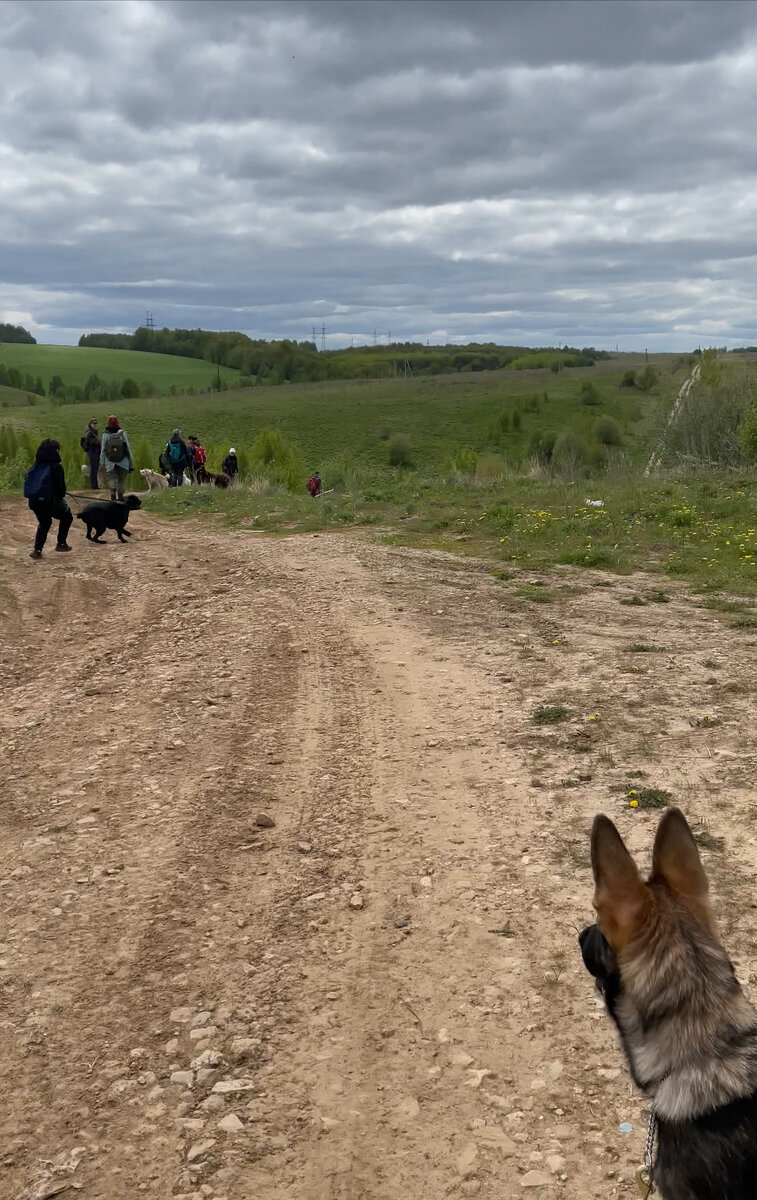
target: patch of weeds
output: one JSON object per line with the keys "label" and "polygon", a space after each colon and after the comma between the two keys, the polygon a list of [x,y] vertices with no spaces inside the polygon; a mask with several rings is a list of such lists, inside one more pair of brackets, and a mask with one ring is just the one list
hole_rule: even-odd
{"label": "patch of weeds", "polygon": [[646,772],[641,769],[628,772],[628,779],[638,779],[646,777]]}
{"label": "patch of weeds", "polygon": [[734,621],[730,622],[730,627],[736,629],[747,629],[757,628],[757,616],[749,615],[743,615],[736,618]]}
{"label": "patch of weeds", "polygon": [[629,653],[641,654],[644,653],[659,653],[663,652],[661,647],[656,646],[652,644],[640,643],[634,643],[625,648],[625,651]]}
{"label": "patch of weeds", "polygon": [[567,789],[578,788],[580,785],[580,780],[576,778],[568,778],[562,780],[559,785],[560,788]]}
{"label": "patch of weeds", "polygon": [[567,710],[563,705],[548,705],[542,704],[534,707],[531,717],[533,723],[537,725],[549,725],[561,723],[566,720],[568,715]]}
{"label": "patch of weeds", "polygon": [[707,609],[722,612],[740,614],[747,612],[750,606],[745,601],[733,600],[723,597],[712,597],[704,602],[702,606]]}
{"label": "patch of weeds", "polygon": [[550,591],[539,584],[525,584],[515,590],[515,595],[520,598],[539,603],[552,603],[556,598],[555,594]]}
{"label": "patch of weeds", "polygon": [[703,667],[710,670],[714,670],[719,669],[719,663],[712,659],[707,659],[703,661]]}
{"label": "patch of weeds", "polygon": [[634,594],[629,597],[623,597],[619,600],[621,604],[627,606],[632,606],[637,607],[646,606],[647,602],[637,594]]}
{"label": "patch of weeds", "polygon": [[699,847],[703,849],[718,853],[722,853],[725,848],[725,839],[722,837],[713,836],[706,830],[701,830],[693,833],[694,839]]}
{"label": "patch of weeds", "polygon": [[627,790],[630,807],[648,810],[662,809],[668,806],[673,800],[671,793],[662,789],[651,787],[644,787],[636,788],[632,787]]}
{"label": "patch of weeds", "polygon": [[670,603],[670,596],[662,589],[658,589],[647,593],[648,600],[652,603]]}
{"label": "patch of weeds", "polygon": [[572,565],[595,569],[611,569],[616,570],[620,573],[630,573],[625,560],[613,549],[608,549],[600,547],[594,547],[590,549],[581,549],[571,552],[567,552],[560,556],[557,561],[564,565]]}
{"label": "patch of weeds", "polygon": [[609,580],[599,580],[595,581],[593,586],[601,588],[610,588],[614,586],[613,582]]}
{"label": "patch of weeds", "polygon": [[512,573],[504,569],[496,569],[491,572],[493,578],[504,581],[509,581],[512,577]]}
{"label": "patch of weeds", "polygon": [[561,952],[557,952],[553,955],[552,960],[544,974],[545,982],[553,986],[557,985],[562,977],[565,970],[565,955]]}
{"label": "patch of weeds", "polygon": [[721,724],[720,719],[707,714],[705,714],[698,718],[694,719],[693,723],[696,728],[710,728],[715,727]]}
{"label": "patch of weeds", "polygon": [[515,932],[511,927],[508,920],[502,927],[490,929],[488,932],[497,936],[509,939],[515,938],[516,936]]}

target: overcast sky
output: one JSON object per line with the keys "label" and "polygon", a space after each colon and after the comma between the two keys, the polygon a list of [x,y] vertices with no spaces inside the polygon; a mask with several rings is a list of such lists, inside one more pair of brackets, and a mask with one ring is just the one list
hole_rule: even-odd
{"label": "overcast sky", "polygon": [[150,309],[157,325],[242,330],[256,337],[307,338],[325,322],[328,346],[394,338],[680,350],[699,345],[757,343],[757,3],[747,2],[471,0],[275,0],[271,2],[115,0],[0,0],[0,319],[28,326],[40,342],[75,342],[82,331],[134,329]]}

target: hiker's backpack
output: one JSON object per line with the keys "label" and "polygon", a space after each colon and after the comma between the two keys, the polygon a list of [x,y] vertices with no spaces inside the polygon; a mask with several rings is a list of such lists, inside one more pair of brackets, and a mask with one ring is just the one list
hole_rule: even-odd
{"label": "hiker's backpack", "polygon": [[24,497],[31,501],[39,503],[48,503],[53,501],[52,473],[51,464],[47,463],[35,463],[26,474],[24,484]]}
{"label": "hiker's backpack", "polygon": [[108,460],[113,463],[117,463],[121,461],[125,454],[125,438],[122,429],[108,434],[105,450],[105,455]]}
{"label": "hiker's backpack", "polygon": [[320,481],[314,477],[312,477],[308,480],[307,489],[311,496],[316,496],[320,489]]}
{"label": "hiker's backpack", "polygon": [[184,457],[184,449],[181,442],[172,440],[167,443],[168,456],[168,460],[171,464],[175,465],[181,462]]}
{"label": "hiker's backpack", "polygon": [[80,444],[82,448],[86,451],[87,449],[86,439],[86,435],[83,435],[80,440]]}
{"label": "hiker's backpack", "polygon": [[205,464],[207,457],[205,449],[202,446],[198,445],[194,447],[194,457],[196,465],[201,465]]}

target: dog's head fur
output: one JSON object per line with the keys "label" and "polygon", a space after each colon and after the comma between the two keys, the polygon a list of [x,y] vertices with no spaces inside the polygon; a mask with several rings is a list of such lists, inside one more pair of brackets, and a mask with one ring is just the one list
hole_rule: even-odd
{"label": "dog's head fur", "polygon": [[137,495],[132,493],[124,497],[123,503],[129,510],[136,510],[142,508],[141,500]]}
{"label": "dog's head fur", "polygon": [[752,1049],[757,1031],[757,1017],[743,994],[725,950],[719,942],[708,898],[708,885],[694,838],[682,812],[670,807],[660,821],[654,845],[651,876],[645,883],[612,821],[601,815],[594,820],[591,843],[597,923],[582,931],[579,939],[584,963],[595,979],[617,1028],[636,1085],[654,1094],[657,1112],[673,1121],[695,1116],[752,1092],[757,1084],[757,1050]]}

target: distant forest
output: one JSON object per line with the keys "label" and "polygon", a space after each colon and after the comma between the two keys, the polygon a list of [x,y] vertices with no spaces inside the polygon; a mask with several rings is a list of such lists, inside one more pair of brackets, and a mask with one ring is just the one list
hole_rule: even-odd
{"label": "distant forest", "polygon": [[254,340],[239,332],[216,332],[197,329],[153,329],[141,326],[132,334],[91,333],[80,337],[79,346],[170,354],[200,359],[240,371],[240,386],[253,386],[257,384],[382,377],[389,375],[431,375],[455,372],[507,369],[515,370],[545,368],[558,371],[563,368],[592,366],[596,360],[611,357],[609,353],[589,347],[534,348],[472,343],[468,345],[425,346],[420,343],[395,343],[384,346],[367,346],[319,352],[314,342]]}
{"label": "distant forest", "polygon": [[5,323],[0,323],[0,343],[12,343],[37,344],[35,339],[27,330],[20,326],[16,326]]}

